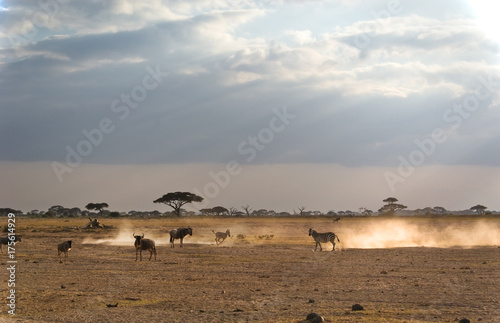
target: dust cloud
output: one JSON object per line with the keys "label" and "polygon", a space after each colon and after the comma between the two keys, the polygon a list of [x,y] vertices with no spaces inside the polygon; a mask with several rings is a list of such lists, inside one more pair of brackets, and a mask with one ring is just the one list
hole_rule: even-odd
{"label": "dust cloud", "polygon": [[381,248],[414,247],[418,246],[448,248],[453,247],[496,246],[500,245],[500,226],[498,222],[488,222],[487,220],[450,222],[443,220],[438,221],[415,219],[379,219],[368,221],[362,221],[345,226],[339,231],[338,235],[341,236],[341,248]]}
{"label": "dust cloud", "polygon": [[[449,219],[445,218],[436,219],[428,218],[389,218],[346,218],[334,224],[331,219],[274,219],[268,218],[258,221],[254,220],[232,219],[226,222],[218,221],[214,223],[209,220],[192,223],[193,236],[187,236],[184,240],[184,244],[215,245],[215,235],[212,231],[225,232],[228,228],[231,234],[221,245],[226,246],[275,244],[305,246],[309,247],[314,242],[308,234],[308,229],[312,227],[319,232],[333,232],[337,234],[341,242],[336,244],[336,250],[355,248],[388,248],[411,247],[431,247],[446,248],[453,247],[500,246],[500,221],[482,218]],[[83,244],[107,244],[117,246],[134,246],[133,234],[145,234],[145,238],[153,239],[157,246],[169,245],[169,229],[134,226],[125,221],[120,224],[116,233],[110,233],[110,237],[98,239],[92,238],[85,238]],[[176,239],[175,244],[179,245],[180,241]]]}
{"label": "dust cloud", "polygon": [[133,234],[138,235],[142,235],[144,232],[144,238],[150,239],[154,240],[156,245],[164,245],[169,244],[169,239],[170,237],[168,233],[163,235],[157,233],[153,234],[149,233],[150,230],[133,229],[129,224],[123,223],[120,227],[118,231],[113,237],[100,239],[96,239],[88,238],[84,239],[83,244],[107,244],[115,246],[134,246],[135,238],[134,240]]}

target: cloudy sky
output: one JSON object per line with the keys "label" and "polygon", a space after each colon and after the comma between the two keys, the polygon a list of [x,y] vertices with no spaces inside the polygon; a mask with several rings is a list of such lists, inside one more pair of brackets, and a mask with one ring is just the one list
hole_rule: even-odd
{"label": "cloudy sky", "polygon": [[500,210],[500,75],[498,22],[486,1],[337,0],[327,1],[211,1],[135,1],[3,0],[0,6],[0,206],[28,211],[57,205],[83,207],[90,202],[107,202],[114,211],[168,209],[151,201],[171,191],[190,191],[206,197],[202,207],[244,205],[290,212],[302,206],[309,210],[358,210],[359,206],[377,210],[390,195],[412,209],[435,205],[458,211],[480,203],[492,210]]}

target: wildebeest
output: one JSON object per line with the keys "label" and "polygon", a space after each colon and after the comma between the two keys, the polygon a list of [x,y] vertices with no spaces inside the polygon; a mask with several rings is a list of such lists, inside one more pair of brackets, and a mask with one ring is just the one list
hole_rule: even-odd
{"label": "wildebeest", "polygon": [[[3,251],[2,246],[4,245],[8,246],[9,244],[9,242],[19,242],[21,241],[21,237],[17,235],[12,235],[10,236],[4,237],[0,237],[0,250],[3,254]],[[14,238],[11,238],[12,237]]]}
{"label": "wildebeest", "polygon": [[227,228],[226,232],[215,232],[213,229],[212,231],[215,235],[215,243],[218,245],[222,243],[229,235],[230,238],[230,230],[228,229]]}
{"label": "wildebeest", "polygon": [[332,252],[333,251],[335,250],[335,239],[337,239],[339,243],[340,241],[336,234],[332,232],[320,233],[317,232],[311,228],[309,230],[309,236],[313,237],[316,243],[316,245],[314,251],[316,251],[318,244],[320,247],[320,251],[322,251],[321,243],[331,242],[333,246]]}
{"label": "wildebeest", "polygon": [[191,237],[192,235],[192,228],[188,227],[189,228],[182,228],[174,229],[170,231],[170,238],[171,248],[174,248],[174,240],[176,239],[180,239],[180,246],[182,249],[183,245],[183,240],[185,236],[189,234]]}
{"label": "wildebeest", "polygon": [[64,253],[66,258],[67,256],[68,258],[68,251],[71,250],[72,246],[72,241],[70,240],[59,244],[58,245],[57,250],[58,248],[58,255],[60,259],[61,257],[61,253]]}
{"label": "wildebeest", "polygon": [[140,261],[142,261],[142,250],[147,250],[150,252],[150,256],[149,261],[151,260],[153,253],[155,257],[155,262],[156,260],[156,250],[155,243],[153,240],[149,239],[144,239],[144,234],[136,236],[134,232],[133,236],[135,239],[134,245],[136,249],[136,259],[135,259],[137,262],[138,252],[140,255]]}

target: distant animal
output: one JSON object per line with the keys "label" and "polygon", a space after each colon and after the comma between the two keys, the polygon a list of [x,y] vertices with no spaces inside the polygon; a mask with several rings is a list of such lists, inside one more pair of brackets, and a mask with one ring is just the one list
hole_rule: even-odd
{"label": "distant animal", "polygon": [[140,261],[142,261],[142,252],[143,250],[147,250],[150,252],[150,256],[149,261],[150,261],[154,253],[155,259],[156,262],[156,250],[155,243],[153,240],[144,238],[144,232],[141,237],[141,235],[135,235],[135,233],[134,232],[133,236],[135,239],[134,245],[136,250],[136,257],[135,261],[137,261],[138,255],[139,252],[140,256]]}
{"label": "distant animal", "polygon": [[259,235],[258,238],[261,239],[265,239],[269,240],[273,238],[275,236],[273,235],[269,235],[265,234],[267,235]]}
{"label": "distant animal", "polygon": [[332,221],[337,222],[341,220],[341,218],[339,217],[336,218]]}
{"label": "distant animal", "polygon": [[[9,242],[19,242],[21,241],[21,237],[17,235],[10,236],[4,237],[0,237],[0,250],[3,254],[3,251],[2,246],[4,245],[8,246],[9,244]],[[14,238],[9,238],[12,237]]]}
{"label": "distant animal", "polygon": [[188,227],[189,228],[182,228],[174,229],[170,231],[170,238],[171,248],[174,248],[174,243],[175,239],[180,239],[180,246],[182,249],[183,245],[183,240],[185,236],[189,234],[191,237],[192,235],[192,228]]}
{"label": "distant animal", "polygon": [[67,256],[68,258],[68,252],[71,250],[72,246],[72,242],[73,241],[69,240],[62,243],[58,244],[57,250],[58,248],[58,255],[60,259],[61,257],[61,253],[64,253],[66,258]]}
{"label": "distant animal", "polygon": [[320,251],[322,251],[321,243],[331,242],[333,246],[332,252],[333,251],[335,251],[335,240],[336,238],[339,243],[340,241],[336,234],[332,232],[320,233],[317,232],[311,228],[309,230],[309,236],[312,236],[316,243],[316,245],[314,251],[316,251],[318,244],[320,248]]}
{"label": "distant animal", "polygon": [[217,245],[221,244],[228,236],[231,237],[229,228],[228,230],[227,228],[226,232],[216,232],[212,230],[212,231],[215,235],[215,241]]}

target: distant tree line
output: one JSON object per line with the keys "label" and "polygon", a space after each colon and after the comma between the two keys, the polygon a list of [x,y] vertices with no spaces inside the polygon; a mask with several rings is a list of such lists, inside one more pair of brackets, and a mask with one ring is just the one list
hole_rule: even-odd
{"label": "distant tree line", "polygon": [[[235,207],[216,206],[211,208],[203,208],[198,212],[188,211],[183,208],[185,205],[198,202],[202,202],[203,198],[192,193],[188,192],[173,192],[164,195],[152,202],[168,205],[172,210],[163,213],[157,210],[151,211],[138,211],[134,210],[127,212],[113,212],[104,209],[110,208],[108,204],[104,202],[97,203],[93,202],[86,205],[84,211],[77,207],[70,208],[66,208],[60,205],[56,205],[51,207],[46,211],[33,210],[25,214],[29,216],[42,217],[86,217],[92,215],[115,217],[126,216],[136,216],[140,217],[149,216],[192,216],[196,215],[207,216],[228,216],[232,217],[285,216],[366,216],[379,215],[386,216],[409,215],[428,215],[436,216],[448,214],[457,214],[457,212],[449,211],[442,207],[438,206],[406,211],[407,206],[400,204],[397,198],[389,197],[383,200],[383,205],[376,213],[364,207],[359,207],[359,212],[355,212],[350,210],[342,211],[329,211],[325,213],[320,211],[309,211],[303,206],[299,207],[291,213],[287,212],[277,212],[273,210],[261,209],[253,209],[249,204],[242,206],[240,211]],[[459,214],[468,215],[474,214],[479,215],[492,214],[485,206],[478,204],[465,211]],[[0,208],[0,216],[5,216],[11,213],[18,215],[24,214],[22,211],[9,208]]]}

